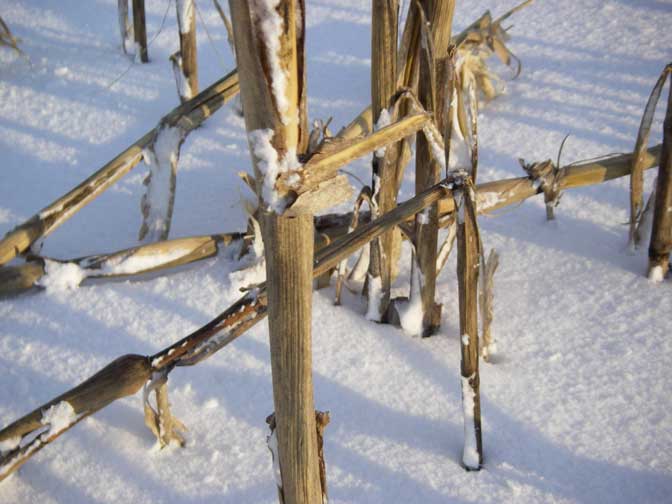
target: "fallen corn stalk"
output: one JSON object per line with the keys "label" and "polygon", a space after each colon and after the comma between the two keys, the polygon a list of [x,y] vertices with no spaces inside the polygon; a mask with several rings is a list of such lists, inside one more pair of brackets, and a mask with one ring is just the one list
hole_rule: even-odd
{"label": "fallen corn stalk", "polygon": [[[244,294],[245,295],[212,321],[186,337],[152,356],[128,355],[119,358],[81,384],[31,412],[0,431],[0,443],[12,448],[0,454],[0,481],[16,470],[34,454],[85,417],[101,409],[117,399],[134,394],[157,372],[167,373],[176,366],[194,365],[228,344],[265,317],[267,312],[265,284]],[[333,268],[341,261],[370,241],[443,197],[447,190],[444,185],[438,184],[414,198],[403,203],[379,219],[362,226],[351,233],[336,240],[316,254],[313,273],[316,277]],[[64,403],[70,412],[70,421],[59,424],[58,429],[52,429],[45,420],[45,414],[52,407]]]}
{"label": "fallen corn stalk", "polygon": [[71,283],[68,287],[75,287],[85,279],[102,278],[122,278],[150,273],[180,266],[215,256],[222,247],[231,245],[239,240],[243,249],[249,245],[243,233],[229,233],[176,239],[131,248],[108,254],[89,256],[64,261],[41,257],[31,258],[30,262],[22,265],[0,268],[0,297],[18,294],[36,287],[48,287],[52,280],[58,282],[58,275],[66,272],[77,281],[75,285]]}
{"label": "fallen corn stalk", "polygon": [[43,209],[31,218],[8,233],[0,242],[0,265],[4,264],[25,251],[38,239],[45,237],[70,218],[74,214],[101,194],[138,164],[143,159],[143,150],[152,145],[158,130],[161,126],[179,126],[183,131],[188,132],[196,128],[225,103],[238,93],[239,88],[237,72],[233,71],[190,100],[179,106],[159,121],[159,128],[154,128],[75,188]]}
{"label": "fallen corn stalk", "polygon": [[[176,366],[193,365],[208,357],[234,340],[266,316],[266,299],[264,284],[250,291],[210,322],[189,335],[152,356],[128,355],[121,357],[81,384],[14,422],[0,431],[0,443],[14,448],[0,454],[0,481],[17,469],[35,453],[86,416],[92,414],[118,399],[136,393],[154,372],[168,372]],[[438,200],[442,213],[454,212],[455,206],[452,190],[442,182],[400,204],[393,210],[373,221],[359,226],[352,232],[338,238],[315,254],[313,276],[317,277],[335,267],[343,260],[386,231],[407,220]],[[630,174],[630,165],[633,154],[629,153],[601,160],[578,163],[564,168],[559,184],[562,189],[592,185]],[[539,184],[525,177],[481,184],[476,187],[476,202],[480,214],[522,201],[542,192]],[[65,400],[72,409],[71,421],[55,430],[42,422],[46,411]],[[648,150],[646,168],[657,165],[660,145]],[[483,201],[490,203],[484,207]]]}
{"label": "fallen corn stalk", "polygon": [[[225,245],[244,233],[228,234],[178,239],[129,249],[113,253],[64,261],[60,263],[89,264],[86,268],[86,278],[96,278],[116,276],[131,277],[153,271],[164,270],[214,256],[218,244]],[[560,169],[559,188],[566,189],[592,185],[629,175],[633,154],[622,154],[602,160],[586,161]],[[522,201],[544,191],[539,183],[527,176],[484,183],[477,185],[477,201],[479,213],[487,213]],[[0,268],[0,296],[14,295],[29,289],[45,274],[44,258],[35,258],[35,260],[19,266]],[[317,249],[348,233],[353,217],[352,213],[324,215],[316,218],[315,224],[318,236]],[[158,263],[152,268],[141,268],[118,275],[113,275],[105,271],[105,265],[121,264],[121,259],[137,257],[153,257]],[[661,148],[658,144],[645,152],[643,168],[648,169],[657,166]],[[440,214],[445,223],[451,223],[443,219],[453,212],[452,200],[442,199],[439,203]],[[358,221],[358,226],[370,221],[369,212],[361,212]],[[175,250],[192,248],[190,252],[170,259]],[[156,254],[167,254],[163,262],[157,261]],[[94,263],[99,265],[97,269],[92,267]]]}

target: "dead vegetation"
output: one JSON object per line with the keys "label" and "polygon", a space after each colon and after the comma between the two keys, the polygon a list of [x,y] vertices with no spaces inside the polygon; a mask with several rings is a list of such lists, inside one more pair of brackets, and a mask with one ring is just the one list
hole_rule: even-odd
{"label": "dead vegetation", "polygon": [[[334,301],[339,304],[343,286],[365,282],[369,320],[397,324],[411,333],[428,336],[440,329],[441,311],[435,302],[436,280],[456,241],[461,351],[461,376],[465,429],[463,464],[467,470],[479,470],[484,460],[481,427],[479,359],[489,360],[496,349],[493,334],[494,275],[500,258],[493,250],[486,259],[477,217],[543,193],[548,219],[553,219],[562,191],[630,175],[632,179],[630,237],[637,243],[636,223],[642,220],[642,172],[660,164],[650,251],[650,275],[664,277],[672,248],[672,223],[666,210],[672,206],[670,150],[672,143],[672,92],[668,105],[663,146],[647,147],[653,111],[670,68],[666,67],[647,105],[634,153],[560,166],[560,161],[522,162],[526,176],[478,184],[478,104],[496,97],[501,84],[487,62],[495,56],[518,76],[522,65],[506,46],[509,35],[502,23],[532,1],[528,0],[495,20],[488,11],[457,36],[450,33],[454,2],[433,0],[411,1],[402,36],[397,38],[398,3],[393,0],[373,1],[371,105],[334,136],[325,122],[308,127],[304,45],[305,7],[303,0],[281,0],[277,8],[247,0],[230,2],[231,22],[215,0],[235,49],[238,69],[198,94],[194,19],[180,29],[181,65],[175,65],[191,91],[179,94],[184,103],[163,118],[157,126],[81,184],[10,232],[0,243],[0,265],[23,254],[27,263],[0,267],[0,295],[13,295],[39,285],[52,267],[68,263],[84,270],[84,277],[130,276],[166,269],[214,256],[221,246],[238,247],[238,254],[255,253],[266,262],[267,282],[249,288],[240,299],[202,327],[152,356],[125,355],[82,383],[0,430],[0,442],[12,448],[0,454],[0,480],[12,473],[31,456],[87,416],[144,387],[145,422],[161,444],[184,443],[185,426],[170,413],[167,377],[175,367],[194,365],[214,354],[268,315],[275,410],[269,418],[269,447],[280,468],[278,486],[280,502],[326,502],[326,475],[322,436],[330,415],[314,410],[311,359],[311,295],[314,278],[327,285],[333,272],[337,273]],[[258,197],[247,209],[251,220],[245,232],[168,240],[180,146],[185,136],[240,91],[253,169],[241,176]],[[110,254],[59,261],[29,253],[29,248],[102,193],[153,151],[153,170],[147,193],[161,176],[168,184],[166,213],[156,216],[147,194],[142,204],[144,220],[140,238],[151,243]],[[342,167],[362,156],[372,156],[372,182],[358,193],[352,213],[314,216],[336,204],[352,200],[355,193]],[[390,288],[397,275],[402,235],[414,251],[407,297],[391,299]],[[396,201],[403,173],[410,160],[413,140],[416,144],[415,196],[403,202]],[[55,433],[44,421],[44,411],[64,403],[73,409],[69,424]],[[120,27],[124,49],[132,31],[137,41],[142,3],[134,1],[134,29],[130,25],[120,0]],[[159,159],[157,143],[168,128],[177,132],[169,162]],[[137,256],[155,258],[151,268],[128,267]],[[444,244],[438,245],[438,231],[449,228]],[[277,30],[269,32],[263,21],[271,18]],[[357,253],[357,260],[349,270],[347,259]]]}

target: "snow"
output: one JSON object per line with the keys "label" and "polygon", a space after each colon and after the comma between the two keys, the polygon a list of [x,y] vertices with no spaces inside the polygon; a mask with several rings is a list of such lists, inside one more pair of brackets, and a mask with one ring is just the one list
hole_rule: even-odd
{"label": "snow", "polygon": [[264,43],[267,53],[267,58],[271,74],[271,85],[277,108],[282,120],[283,124],[289,124],[293,118],[286,116],[290,105],[286,95],[287,81],[287,75],[285,70],[281,65],[279,53],[281,49],[280,44],[280,39],[284,31],[284,22],[277,10],[281,0],[251,0],[250,7],[252,14],[260,30],[260,36]]}
{"label": "snow", "polygon": [[423,322],[424,314],[422,304],[422,296],[421,291],[423,280],[422,273],[419,267],[414,263],[411,270],[412,279],[409,296],[408,300],[397,302],[396,307],[399,316],[401,328],[408,334],[412,336],[421,336],[423,332]]}
{"label": "snow", "polygon": [[368,298],[367,311],[365,317],[367,320],[376,321],[381,321],[380,306],[382,299],[382,281],[380,276],[372,276],[371,274],[367,274],[368,282]]}
{"label": "snow", "polygon": [[12,451],[20,445],[21,437],[18,436],[1,441],[0,442],[0,453]]}
{"label": "snow", "polygon": [[[468,468],[473,469],[479,468],[479,455],[477,450],[476,435],[474,420],[475,393],[469,381],[475,376],[468,377],[461,376],[462,399],[463,405],[464,437],[464,443],[462,459],[463,464]],[[468,335],[464,335],[463,338],[466,336],[468,341]]]}
{"label": "snow", "polygon": [[281,213],[285,210],[286,203],[283,198],[278,192],[275,186],[278,177],[282,174],[300,169],[301,167],[294,150],[288,150],[282,159],[278,159],[278,153],[271,143],[274,133],[270,128],[263,130],[256,130],[249,133],[249,139],[250,147],[257,161],[257,167],[263,177],[262,195],[262,199],[268,209]]}
{"label": "snow", "polygon": [[479,212],[484,212],[491,208],[495,206],[501,201],[500,196],[498,192],[482,192],[478,191],[476,195],[476,200],[477,208]]}
{"label": "snow", "polygon": [[148,255],[140,255],[136,254],[125,257],[115,257],[104,262],[99,269],[90,269],[86,271],[87,276],[114,275],[119,275],[130,274],[151,269],[179,258],[192,251],[189,249],[174,249],[167,252]]}
{"label": "snow", "polygon": [[[484,466],[479,473],[462,469],[464,431],[460,371],[460,338],[454,250],[437,281],[437,302],[443,304],[442,326],[436,336],[415,339],[396,328],[363,320],[366,301],[344,288],[341,307],[333,307],[333,286],[313,294],[313,371],[316,409],[332,411],[324,446],[331,503],[653,503],[668,502],[672,491],[672,400],[669,393],[669,363],[672,357],[672,285],[668,279],[654,286],[647,280],[647,242],[633,255],[627,254],[628,179],[622,178],[601,185],[565,191],[558,226],[546,226],[542,195],[478,219],[485,249],[496,248],[503,257],[495,279],[493,334],[500,348],[497,359],[480,365]],[[150,64],[134,64],[116,85],[109,84],[132,64],[120,49],[116,1],[62,2],[4,0],[0,11],[33,64],[0,48],[0,236],[76,185],[156,125],[159,118],[179,103],[168,58],[179,47],[174,7],[149,51]],[[174,369],[168,380],[173,413],[190,428],[186,448],[154,451],[155,438],[143,423],[141,394],[119,400],[67,431],[0,484],[0,503],[278,502],[265,418],[274,410],[267,326],[264,321],[198,366]],[[517,160],[554,160],[563,137],[572,133],[562,155],[564,163],[632,149],[645,102],[672,48],[669,4],[654,0],[635,2],[587,0],[583,2],[536,2],[510,19],[511,48],[524,64],[520,78],[507,84],[507,93],[479,109],[479,183],[522,176]],[[130,353],[151,355],[205,324],[242,295],[239,289],[263,278],[263,265],[252,278],[226,253],[144,281],[97,282],[52,296],[43,292],[0,300],[0,425],[5,426],[86,379],[118,356]],[[181,150],[172,232],[176,237],[246,230],[246,215],[239,199],[248,195],[236,172],[251,169],[245,126],[229,105],[188,136]],[[307,1],[307,91],[311,118],[333,116],[333,132],[346,124],[370,103],[370,1]],[[144,168],[138,167],[49,236],[42,252],[50,258],[74,258],[136,246]],[[236,65],[226,48],[226,31],[210,1],[198,5],[223,62],[205,35],[199,37],[199,77],[205,88]],[[455,32],[489,9],[496,17],[518,1],[457,2]],[[405,244],[392,297],[407,296],[411,261],[410,249]],[[168,2],[146,1],[148,41],[157,33]],[[399,202],[414,194],[413,161],[404,174]],[[364,181],[370,181],[370,157],[346,167]],[[652,144],[660,141],[662,110],[652,126]],[[645,193],[649,193],[655,170],[645,172]]]}
{"label": "snow", "polygon": [[176,7],[178,19],[178,26],[182,34],[189,33],[195,15],[194,0],[176,0]]}
{"label": "snow", "polygon": [[283,487],[280,467],[279,462],[279,455],[278,446],[277,431],[275,428],[268,437],[267,435],[267,443],[269,450],[271,454],[273,466],[273,475],[275,479],[276,484],[279,489]]}
{"label": "snow", "polygon": [[[391,117],[389,111],[384,108],[381,111],[377,121],[374,127],[374,131],[378,131],[387,126],[391,125]],[[374,155],[378,158],[384,158],[386,150],[386,147],[382,147],[379,149],[375,150]]]}
{"label": "snow", "polygon": [[50,407],[42,413],[41,423],[49,428],[48,432],[42,436],[49,437],[64,430],[74,423],[77,419],[77,415],[70,403],[66,401],[62,401]]}
{"label": "snow", "polygon": [[81,282],[86,276],[86,272],[76,264],[72,263],[62,263],[50,260],[45,260],[45,275],[37,281],[37,285],[44,288],[49,292],[54,292],[70,290],[77,288]]}
{"label": "snow", "polygon": [[648,277],[650,281],[654,283],[658,283],[663,282],[664,278],[663,268],[662,267],[658,265],[659,266],[654,266],[650,271]]}
{"label": "snow", "polygon": [[184,133],[180,127],[165,126],[160,128],[152,146],[143,151],[143,158],[150,170],[149,181],[142,205],[148,210],[144,222],[147,227],[147,233],[144,240],[147,244],[164,239],[169,229],[172,210],[171,206],[172,194],[175,189],[175,179],[180,146],[184,138]]}
{"label": "snow", "polygon": [[179,96],[186,100],[190,100],[193,96],[193,92],[188,79],[183,75],[182,57],[179,55],[175,55],[175,62],[173,66],[173,70],[177,88]]}

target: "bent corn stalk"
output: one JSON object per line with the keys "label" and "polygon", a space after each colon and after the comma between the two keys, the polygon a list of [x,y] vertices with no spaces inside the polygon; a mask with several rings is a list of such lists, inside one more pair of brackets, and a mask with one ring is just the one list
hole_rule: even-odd
{"label": "bent corn stalk", "polygon": [[[563,168],[559,186],[562,190],[597,184],[620,177],[629,176],[633,154],[622,154],[601,160],[593,160],[581,162]],[[488,213],[521,202],[542,192],[529,177],[519,177],[485,183],[477,185],[477,201],[479,213]],[[38,259],[19,266],[0,268],[0,296],[14,295],[30,288],[45,274],[43,260]],[[348,232],[352,218],[351,214],[327,215],[315,219],[318,232],[332,240],[339,238]],[[123,257],[136,253],[143,255],[155,255],[159,249],[167,252],[182,247],[181,242],[187,239],[177,239],[97,256],[100,261]],[[207,244],[214,237],[193,237],[188,240],[205,241],[198,252],[165,263],[151,271],[164,270],[214,256],[214,243]],[[645,170],[657,166],[661,148],[661,144],[648,149],[645,153],[643,166]],[[439,201],[440,214],[443,219],[454,211],[451,199],[443,199]],[[358,223],[368,222],[370,218],[367,212],[362,212]],[[130,277],[150,272],[143,269],[133,273],[129,272],[124,277]],[[82,262],[92,258],[79,258],[67,262]],[[217,237],[225,237],[228,235],[213,235]],[[237,232],[227,236],[238,236]],[[92,277],[100,277],[96,272]],[[377,141],[372,146],[380,145]]]}
{"label": "bent corn stalk", "polygon": [[[24,252],[37,240],[47,236],[81,209],[105,191],[137,165],[143,159],[143,150],[152,145],[157,133],[158,128],[154,128],[72,190],[43,209],[28,220],[10,231],[0,242],[0,265],[5,264],[18,255]],[[225,103],[237,94],[239,89],[237,72],[233,71],[193,98],[176,108],[160,120],[159,129],[162,125],[179,126],[187,132],[196,128]]]}
{"label": "bent corn stalk", "polygon": [[[43,438],[41,434],[28,441],[34,432],[44,428],[40,420],[45,409],[63,400],[70,402],[78,421],[117,399],[136,393],[149,378],[153,372],[197,364],[234,340],[266,316],[266,299],[265,288],[263,284],[247,293],[226,310],[201,328],[152,356],[128,355],[117,360],[78,386],[21,418],[0,431],[0,443],[19,438],[17,448],[0,456],[0,481],[9,475],[40,449],[54,440],[56,436]],[[435,202],[439,202],[442,213],[454,212],[455,207],[452,192],[443,182],[404,202],[388,213],[373,221],[359,226],[352,232],[338,238],[315,254],[313,276],[317,277],[335,267],[343,260],[389,229],[409,219]],[[633,153],[596,161],[588,161],[563,168],[564,174],[560,184],[563,189],[593,185],[630,174],[630,165]],[[528,177],[505,180],[476,185],[476,202],[478,207],[478,193],[490,192],[498,195],[497,203],[486,208],[480,207],[481,213],[516,203],[538,194],[540,190]],[[647,169],[658,164],[660,145],[648,150]],[[114,380],[108,379],[112,371]],[[63,431],[72,427],[74,422]]]}
{"label": "bent corn stalk", "polygon": [[115,278],[132,277],[178,267],[215,256],[225,247],[240,242],[242,248],[248,247],[250,240],[242,233],[227,233],[174,239],[126,249],[114,253],[93,255],[69,260],[58,260],[42,257],[31,258],[29,262],[23,265],[0,268],[0,297],[15,295],[43,285],[45,278],[58,273],[60,268],[71,267],[80,268],[81,279],[80,283],[86,279]]}

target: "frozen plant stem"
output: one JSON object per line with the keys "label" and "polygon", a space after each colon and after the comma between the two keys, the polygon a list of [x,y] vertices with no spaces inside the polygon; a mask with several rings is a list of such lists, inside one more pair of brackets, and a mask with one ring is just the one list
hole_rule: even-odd
{"label": "frozen plant stem", "polygon": [[313,395],[311,325],[314,240],[313,216],[307,212],[290,215],[291,204],[287,191],[278,188],[277,177],[288,170],[301,168],[296,157],[306,152],[308,135],[305,110],[304,19],[305,6],[302,0],[230,0],[235,47],[241,84],[241,95],[252,158],[254,165],[266,264],[269,332],[279,471],[279,499],[282,504],[314,504],[322,501],[316,424]]}
{"label": "frozen plant stem", "polygon": [[132,52],[133,42],[133,27],[130,21],[128,13],[128,0],[118,0],[118,17],[121,41],[121,47],[124,53],[128,54]]}
{"label": "frozen plant stem", "polygon": [[305,236],[313,233],[313,221],[310,215],[291,217],[265,215],[263,225],[265,243],[273,249],[266,255],[269,329],[275,410],[280,468],[282,479],[284,504],[321,502],[321,488],[319,474],[319,464],[313,395],[312,372],[311,331],[313,239],[305,240]]}
{"label": "frozen plant stem", "polygon": [[[197,48],[196,33],[196,16],[194,0],[176,0],[176,5],[180,46],[179,57],[172,58],[178,84],[178,91],[181,101],[183,102],[195,96],[198,92]],[[178,79],[178,71],[181,78]]]}
{"label": "frozen plant stem", "polygon": [[464,437],[463,465],[468,470],[479,470],[483,462],[483,455],[481,429],[479,359],[478,319],[479,241],[475,207],[471,187],[464,187],[460,198],[456,197],[457,219],[457,264],[461,350],[461,376],[464,417]]}
{"label": "frozen plant stem", "polygon": [[[152,129],[77,186],[45,207],[29,219],[13,229],[0,242],[0,265],[4,264],[25,251],[36,241],[45,237],[110,187],[139,163],[143,157],[143,151],[152,145],[156,137],[156,128]],[[160,120],[159,125],[181,126],[186,134],[199,126],[225,103],[239,92],[237,71],[233,71],[212,85],[188,102],[177,107]]]}
{"label": "frozen plant stem", "polygon": [[169,234],[171,223],[175,197],[176,178],[180,149],[186,135],[180,127],[163,126],[158,131],[152,146],[143,153],[143,158],[151,171],[143,183],[147,188],[141,200],[141,208],[143,220],[139,233],[139,239],[148,242],[166,240]]}
{"label": "frozen plant stem", "polygon": [[147,40],[145,14],[145,4],[144,0],[132,0],[133,12],[133,26],[134,38],[136,46],[136,57],[139,57],[142,63],[148,63],[149,61],[148,57]]}
{"label": "frozen plant stem", "polygon": [[[389,117],[387,109],[396,90],[396,70],[398,15],[398,0],[372,0],[372,55],[371,78],[372,118],[374,125],[384,126],[385,118]],[[394,230],[390,230],[370,244],[370,260],[367,287],[368,303],[367,318],[377,321],[385,321],[390,299],[390,292],[392,261],[396,258],[393,252],[394,240]],[[397,148],[389,148],[375,152],[372,162],[373,179],[372,205],[381,216],[396,207],[396,183],[394,158]]]}
{"label": "frozen plant stem", "polygon": [[[420,9],[419,13],[423,24],[422,28],[419,61],[419,100],[423,107],[429,112],[442,110],[446,85],[438,80],[439,74],[438,70],[443,67],[442,63],[447,56],[447,50],[451,35],[451,28],[454,4],[453,0],[424,0],[419,3]],[[440,308],[435,306],[437,250],[438,242],[438,203],[431,206],[416,216],[416,239],[417,263],[423,279],[421,291],[422,307],[422,336],[429,336],[438,330],[440,323]],[[416,142],[415,192],[418,194],[437,183],[442,176],[439,161],[433,157],[428,141],[424,133],[418,132]],[[437,112],[436,117],[438,130],[443,131],[444,115]]]}
{"label": "frozen plant stem", "polygon": [[651,280],[658,282],[663,280],[667,274],[669,269],[670,252],[672,251],[672,72],[671,75],[671,82],[666,113],[663,126],[663,144],[660,159],[654,211],[653,224],[649,252],[649,258],[648,275]]}

